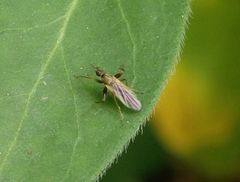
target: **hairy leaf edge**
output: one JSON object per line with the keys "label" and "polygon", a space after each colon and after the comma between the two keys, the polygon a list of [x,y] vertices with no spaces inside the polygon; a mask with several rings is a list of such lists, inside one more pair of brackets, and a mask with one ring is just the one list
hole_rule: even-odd
{"label": "hairy leaf edge", "polygon": [[94,181],[99,182],[106,173],[108,169],[110,169],[113,164],[117,163],[118,159],[123,153],[124,151],[127,152],[127,149],[130,143],[134,141],[135,137],[140,133],[143,133],[143,129],[145,126],[147,121],[149,121],[155,111],[156,105],[160,100],[160,97],[168,82],[171,76],[175,73],[176,68],[175,70],[176,65],[180,62],[180,56],[181,56],[184,45],[185,34],[189,24],[189,18],[190,20],[192,14],[191,7],[191,1],[193,0],[188,0],[187,4],[188,4],[184,15],[182,15],[183,21],[183,25],[177,40],[178,41],[178,45],[176,55],[173,59],[173,63],[169,65],[169,67],[168,71],[164,74],[163,79],[164,81],[162,85],[161,83],[159,89],[156,90],[156,97],[155,97],[151,100],[151,104],[149,104],[153,107],[149,107],[149,110],[145,112],[150,114],[148,114],[148,115],[143,122],[138,128],[135,132],[133,136],[128,140],[126,144],[123,145],[122,150],[119,151],[111,156],[111,160],[106,162],[108,163],[103,165],[105,167],[101,167],[98,174],[93,175],[90,179],[90,181]]}

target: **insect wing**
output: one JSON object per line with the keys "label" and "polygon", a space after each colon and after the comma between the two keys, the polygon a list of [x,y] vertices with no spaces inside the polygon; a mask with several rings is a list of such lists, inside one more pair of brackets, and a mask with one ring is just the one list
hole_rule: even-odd
{"label": "insect wing", "polygon": [[129,88],[119,81],[117,80],[116,82],[112,84],[112,90],[115,96],[127,107],[137,111],[141,110],[141,103],[137,98],[134,92]]}

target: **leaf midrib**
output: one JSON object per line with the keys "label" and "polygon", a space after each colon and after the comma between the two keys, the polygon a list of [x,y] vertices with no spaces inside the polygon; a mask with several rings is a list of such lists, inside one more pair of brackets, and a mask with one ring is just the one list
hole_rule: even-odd
{"label": "leaf midrib", "polygon": [[65,16],[65,18],[63,22],[63,24],[59,32],[56,42],[50,52],[47,57],[47,59],[44,64],[41,68],[39,73],[37,79],[28,95],[27,101],[25,107],[22,117],[18,125],[18,127],[15,133],[15,135],[12,141],[11,141],[6,153],[0,166],[0,174],[1,174],[6,163],[12,151],[12,150],[16,144],[21,130],[24,122],[28,114],[29,109],[31,101],[33,97],[36,92],[41,79],[43,78],[43,76],[47,69],[56,51],[59,47],[64,38],[67,27],[70,19],[77,5],[78,1],[79,0],[73,0],[67,9],[67,10],[64,16]]}

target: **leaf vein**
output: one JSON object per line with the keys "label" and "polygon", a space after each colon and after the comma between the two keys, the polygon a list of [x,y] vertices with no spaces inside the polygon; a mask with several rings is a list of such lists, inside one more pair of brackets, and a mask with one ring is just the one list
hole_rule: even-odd
{"label": "leaf vein", "polygon": [[131,87],[133,87],[135,83],[136,79],[136,46],[137,48],[134,38],[133,33],[132,33],[130,24],[125,14],[120,0],[117,0],[119,10],[121,14],[121,16],[126,26],[127,31],[132,45],[132,59],[133,75],[133,79],[131,85]]}
{"label": "leaf vein", "polygon": [[80,132],[79,117],[78,108],[77,110],[78,106],[77,104],[76,95],[75,96],[74,91],[72,83],[70,77],[69,71],[67,67],[66,61],[64,55],[64,49],[62,45],[61,47],[62,56],[63,58],[64,68],[68,82],[69,86],[70,87],[73,98],[74,106],[75,115],[77,128],[77,136],[74,143],[71,156],[70,159],[70,161],[68,169],[67,169],[65,174],[62,180],[60,181],[64,181],[67,177],[68,176],[71,169],[71,164],[72,166],[73,159],[76,149],[77,146],[80,139]]}
{"label": "leaf vein", "polygon": [[15,98],[28,95],[27,93],[23,93],[23,94],[9,95],[5,96],[0,98],[0,101],[6,99]]}
{"label": "leaf vein", "polygon": [[57,18],[45,24],[35,25],[31,27],[26,28],[22,27],[16,28],[6,28],[0,31],[0,35],[6,32],[13,31],[23,31],[25,33],[30,31],[34,29],[45,28],[58,22],[64,19],[66,15],[65,13],[64,15],[60,16]]}
{"label": "leaf vein", "polygon": [[1,174],[6,163],[13,149],[16,144],[21,130],[24,122],[28,114],[30,103],[32,99],[43,76],[56,51],[63,39],[67,28],[68,23],[73,12],[77,4],[78,0],[73,0],[68,9],[65,15],[65,19],[59,33],[58,37],[54,46],[47,57],[47,60],[46,60],[44,65],[41,68],[38,76],[37,79],[28,95],[28,96],[23,114],[21,119],[18,125],[18,127],[15,133],[15,135],[9,146],[7,150],[7,152],[3,159],[2,163],[0,165],[0,174]]}

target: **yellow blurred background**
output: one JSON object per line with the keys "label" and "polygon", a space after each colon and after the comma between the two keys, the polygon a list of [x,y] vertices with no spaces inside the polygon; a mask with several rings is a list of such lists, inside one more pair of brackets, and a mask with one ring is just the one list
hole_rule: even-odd
{"label": "yellow blurred background", "polygon": [[152,125],[159,138],[173,154],[182,159],[199,171],[209,179],[229,180],[240,179],[240,117],[239,113],[240,107],[240,60],[239,56],[240,44],[240,1],[235,0],[195,0],[193,3],[193,13],[190,19],[189,31],[187,33],[186,44],[180,65],[178,65],[176,73],[169,82],[166,89],[162,95],[156,109],[153,119]]}
{"label": "yellow blurred background", "polygon": [[189,25],[186,35],[185,44],[181,61],[177,66],[175,74],[171,78],[166,88],[163,92],[154,112],[152,120],[143,135],[136,138],[136,142],[130,146],[128,153],[120,158],[119,163],[112,168],[103,179],[103,181],[127,181],[131,182],[148,181],[182,181],[186,182],[205,181],[222,181],[227,182],[236,181],[240,181],[240,87],[240,0],[192,0],[192,15],[189,20]]}

